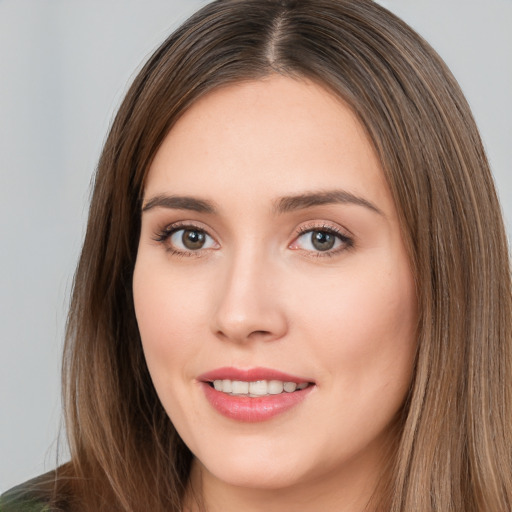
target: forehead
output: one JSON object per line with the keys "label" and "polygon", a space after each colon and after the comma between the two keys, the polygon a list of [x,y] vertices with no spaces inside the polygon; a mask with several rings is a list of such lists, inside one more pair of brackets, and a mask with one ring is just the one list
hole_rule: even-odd
{"label": "forehead", "polygon": [[266,79],[227,86],[211,92],[196,102],[178,121],[169,133],[156,154],[147,176],[145,196],[166,192],[206,195],[217,193],[245,195],[249,198],[258,193],[279,196],[302,193],[304,189],[313,190],[343,188],[354,194],[375,196],[387,195],[387,187],[379,162],[362,126],[350,108],[340,99],[316,83],[279,76],[273,76]]}

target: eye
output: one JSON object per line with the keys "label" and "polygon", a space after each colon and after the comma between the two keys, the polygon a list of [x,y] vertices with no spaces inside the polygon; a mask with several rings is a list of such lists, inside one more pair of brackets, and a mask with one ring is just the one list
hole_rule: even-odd
{"label": "eye", "polygon": [[321,228],[308,228],[301,230],[301,234],[294,240],[290,246],[291,249],[298,249],[313,252],[331,254],[352,246],[352,240],[348,237],[340,233],[332,227],[323,227]]}
{"label": "eye", "polygon": [[189,250],[193,251],[201,249],[210,248],[215,245],[213,239],[203,231],[196,229],[179,229],[172,234],[169,238],[170,243],[178,249],[181,250]]}
{"label": "eye", "polygon": [[207,232],[194,226],[178,226],[174,225],[167,228],[157,235],[156,240],[165,244],[168,250],[177,254],[186,255],[208,249],[217,248],[217,243]]}

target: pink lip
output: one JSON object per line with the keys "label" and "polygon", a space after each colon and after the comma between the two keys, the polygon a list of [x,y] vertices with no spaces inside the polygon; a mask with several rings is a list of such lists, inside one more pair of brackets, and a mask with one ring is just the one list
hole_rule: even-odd
{"label": "pink lip", "polygon": [[208,372],[198,377],[207,400],[216,411],[228,418],[244,422],[259,422],[268,420],[291,409],[301,403],[315,386],[311,385],[304,389],[289,393],[284,392],[277,395],[270,395],[259,397],[233,396],[216,390],[211,386],[210,382],[223,379],[249,381],[266,380],[280,380],[286,382],[311,382],[311,379],[298,377],[275,370],[263,368],[254,368],[245,370],[229,367],[225,367]]}
{"label": "pink lip", "polygon": [[262,367],[258,367],[247,369],[240,369],[232,367],[224,367],[210,371],[199,376],[196,380],[213,382],[215,380],[220,380],[224,379],[245,381],[272,380],[278,380],[286,382],[294,382],[298,384],[302,382],[312,382],[312,380],[308,378],[299,377],[276,370]]}

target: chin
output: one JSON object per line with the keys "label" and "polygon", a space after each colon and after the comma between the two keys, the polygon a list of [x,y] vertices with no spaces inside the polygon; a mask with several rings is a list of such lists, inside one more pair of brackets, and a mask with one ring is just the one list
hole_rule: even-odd
{"label": "chin", "polygon": [[209,454],[205,452],[200,454],[201,458],[195,458],[194,465],[205,477],[220,481],[227,485],[231,486],[264,490],[277,490],[292,487],[304,479],[303,471],[308,465],[308,461],[297,461],[297,450],[293,453],[279,453],[270,447],[262,450],[258,442],[258,447],[243,451],[239,446],[230,445],[222,455],[217,452]]}
{"label": "chin", "polygon": [[263,462],[250,462],[246,461],[230,461],[223,464],[215,463],[209,467],[203,466],[202,470],[207,472],[214,479],[220,481],[229,486],[256,490],[275,491],[293,487],[302,481],[305,476],[297,474],[290,464],[280,464],[271,460]]}

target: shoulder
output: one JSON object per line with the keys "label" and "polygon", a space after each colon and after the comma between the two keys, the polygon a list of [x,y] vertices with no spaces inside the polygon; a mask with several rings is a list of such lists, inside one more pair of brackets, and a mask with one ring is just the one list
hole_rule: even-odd
{"label": "shoulder", "polygon": [[53,485],[55,480],[54,473],[50,472],[21,484],[9,490],[0,496],[0,512],[51,512],[55,510],[51,505],[51,500]]}

